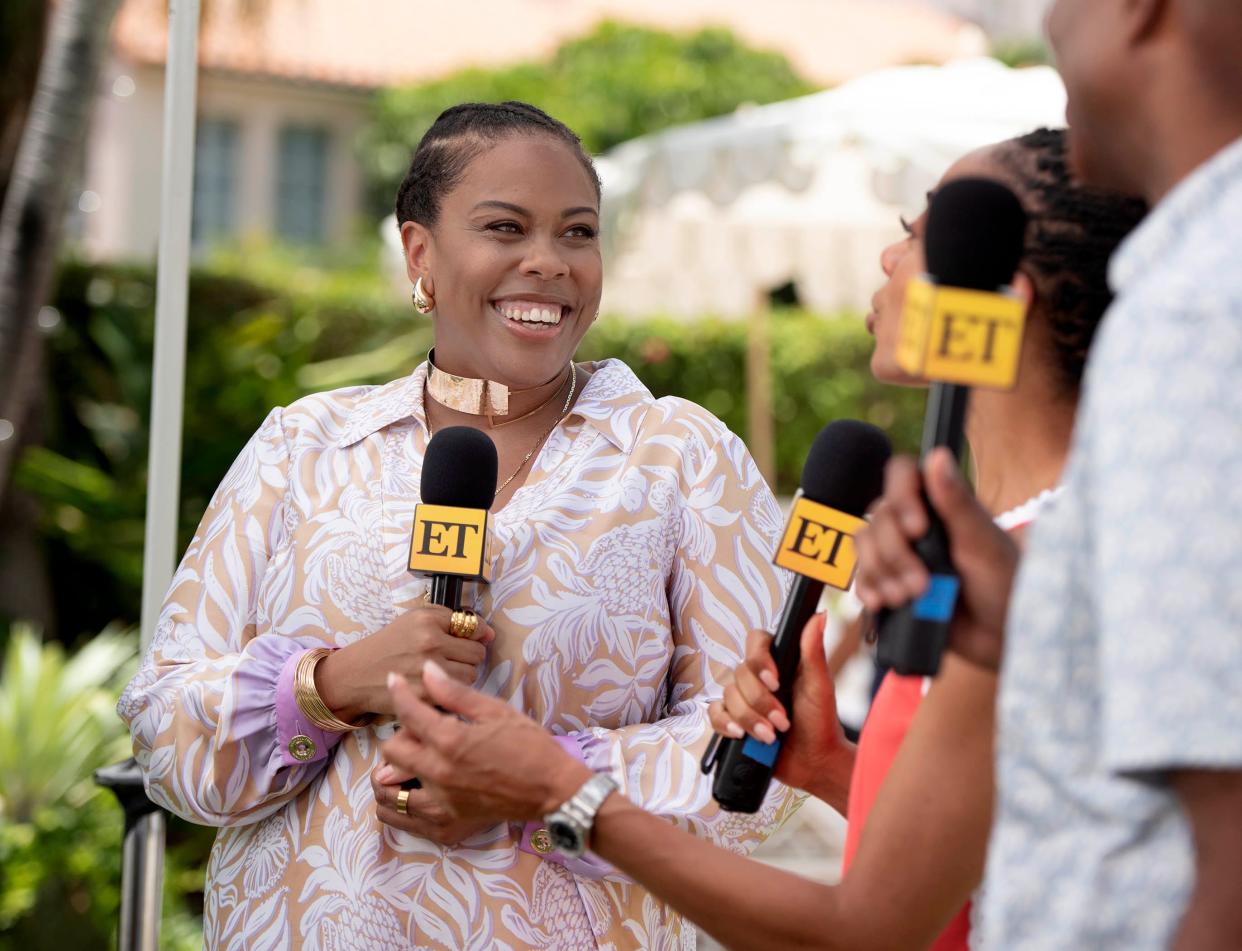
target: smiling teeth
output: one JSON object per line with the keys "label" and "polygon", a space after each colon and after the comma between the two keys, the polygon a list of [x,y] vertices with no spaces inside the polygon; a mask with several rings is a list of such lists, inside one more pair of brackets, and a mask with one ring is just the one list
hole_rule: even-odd
{"label": "smiling teeth", "polygon": [[556,325],[561,321],[562,311],[561,307],[541,308],[533,308],[501,305],[496,307],[502,315],[511,320],[522,322],[531,322]]}

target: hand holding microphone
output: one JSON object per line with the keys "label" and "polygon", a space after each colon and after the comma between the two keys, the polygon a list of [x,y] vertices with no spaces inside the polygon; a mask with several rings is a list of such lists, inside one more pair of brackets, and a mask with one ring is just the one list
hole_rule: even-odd
{"label": "hand holding microphone", "polygon": [[351,723],[368,714],[394,714],[386,680],[388,672],[396,672],[408,680],[415,691],[423,694],[422,669],[426,662],[433,659],[454,679],[472,685],[495,633],[487,623],[475,617],[469,631],[454,623],[454,614],[461,605],[462,586],[466,580],[487,581],[490,577],[490,550],[487,515],[495,494],[497,459],[495,447],[485,433],[465,427],[450,427],[436,433],[425,451],[421,487],[422,501],[416,509],[411,544],[410,569],[431,576],[431,603],[412,608],[376,632],[330,654],[317,668],[316,681],[322,700],[343,719]]}
{"label": "hand holding microphone", "polygon": [[[801,487],[774,562],[794,572],[794,581],[769,646],[778,685],[775,695],[783,711],[790,711],[793,685],[801,654],[803,631],[816,610],[825,585],[845,590],[849,587],[855,564],[853,537],[864,523],[862,517],[881,489],[884,466],[892,450],[886,435],[875,427],[855,420],[839,420],[824,427],[813,444],[803,470]],[[715,770],[713,796],[725,810],[755,813],[765,798],[783,743],[779,735],[771,740],[716,735],[704,756],[701,767],[705,773]]]}
{"label": "hand holding microphone", "polygon": [[790,705],[787,710],[776,697],[780,684],[772,651],[772,637],[764,631],[752,631],[747,640],[745,661],[736,669],[733,682],[726,687],[723,700],[712,703],[708,711],[715,732],[740,739],[744,733],[766,743],[784,734],[772,777],[792,788],[804,790],[831,804],[844,808],[852,753],[838,717],[834,683],[824,647],[826,614],[814,615],[802,632],[800,650],[801,662],[795,674]]}
{"label": "hand holding microphone", "polygon": [[874,509],[869,525],[857,536],[858,568],[854,592],[872,614],[906,605],[926,594],[931,574],[917,552],[916,545],[926,534],[929,523],[929,505],[943,526],[952,562],[961,587],[948,632],[948,646],[966,659],[988,669],[999,670],[1008,602],[1018,562],[1018,550],[1012,539],[995,524],[958,471],[957,461],[947,449],[939,448],[928,456],[923,474],[914,458],[894,458],[888,467],[883,496]]}

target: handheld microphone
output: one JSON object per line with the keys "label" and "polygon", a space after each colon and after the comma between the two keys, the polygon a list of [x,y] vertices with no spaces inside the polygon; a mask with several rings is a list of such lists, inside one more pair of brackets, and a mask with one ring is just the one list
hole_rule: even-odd
{"label": "handheld microphone", "polygon": [[460,610],[462,589],[466,580],[491,582],[491,542],[489,510],[495,498],[498,465],[495,445],[485,433],[469,427],[449,427],[435,433],[425,451],[421,480],[421,501],[415,509],[408,569],[431,577],[430,603]]}
{"label": "handheld microphone", "polygon": [[[816,610],[825,585],[846,591],[851,583],[856,562],[853,537],[864,524],[862,516],[881,492],[885,467],[892,451],[888,437],[878,428],[856,420],[839,420],[825,426],[815,439],[803,468],[801,489],[795,499],[774,563],[794,572],[794,581],[772,638],[771,653],[777,665],[780,686],[776,695],[786,710],[791,711],[792,687],[800,657],[801,634]],[[715,735],[701,763],[704,774],[716,769],[712,795],[724,810],[754,814],[761,806],[769,787],[782,739],[768,745],[752,738],[725,738]]]}
{"label": "handheld microphone", "polygon": [[[909,373],[932,380],[926,410],[922,447],[923,459],[936,447],[945,446],[960,460],[970,385],[1008,390],[1016,381],[1025,316],[1024,303],[1006,289],[1023,255],[1028,217],[1017,197],[1005,186],[989,179],[961,179],[947,184],[935,193],[929,207],[925,237],[928,276],[909,282],[896,361]],[[877,661],[903,675],[933,676],[938,672],[961,583],[950,558],[947,532],[924,494],[930,530],[913,546],[932,576],[926,594],[899,609],[882,612],[878,619]]]}

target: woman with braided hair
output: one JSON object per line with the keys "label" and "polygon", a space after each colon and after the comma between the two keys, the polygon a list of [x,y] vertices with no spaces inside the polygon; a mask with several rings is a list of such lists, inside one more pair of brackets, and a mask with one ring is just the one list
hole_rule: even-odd
{"label": "woman with braided hair", "polygon": [[[386,385],[318,393],[272,411],[222,482],[172,582],[150,654],[120,701],[152,799],[186,819],[220,827],[208,869],[204,921],[207,947],[354,949],[567,949],[681,947],[694,936],[675,911],[605,862],[556,853],[542,824],[452,817],[422,789],[380,764],[380,743],[396,730],[386,675],[395,671],[425,696],[424,672],[434,667],[533,717],[573,762],[663,818],[737,852],[751,849],[797,802],[791,790],[775,787],[760,814],[742,822],[717,810],[697,761],[711,734],[706,709],[741,656],[746,629],[775,623],[785,586],[769,558],[781,526],[775,501],[740,440],[704,409],[674,397],[655,399],[620,360],[577,364],[574,351],[597,315],[601,294],[598,176],[574,132],[529,104],[458,105],[441,114],[419,144],[395,202],[414,305],[434,326],[434,350],[410,375]],[[491,585],[466,584],[463,613],[424,603],[428,581],[407,571],[425,450],[432,434],[457,425],[483,430],[498,450]]]}
{"label": "woman with braided hair", "polygon": [[[846,741],[837,718],[833,682],[826,669],[822,616],[807,624],[791,712],[776,701],[777,677],[765,631],[751,632],[745,661],[712,711],[713,726],[722,734],[770,743],[783,732],[776,777],[831,804],[848,817],[845,876],[839,886],[822,885],[728,854],[675,831],[617,795],[606,798],[594,819],[590,847],[734,949],[967,949],[972,925],[969,901],[982,876],[991,818],[995,675],[947,653],[935,682],[887,674],[856,747]],[[979,390],[973,394],[966,430],[975,466],[977,495],[1004,528],[1018,534],[1053,500],[1068,450],[1085,355],[1110,298],[1106,277],[1109,257],[1146,211],[1142,201],[1078,185],[1068,174],[1064,131],[1041,131],[972,153],[951,166],[941,182],[980,176],[999,180],[1019,194],[1033,221],[1013,288],[1029,305],[1017,386],[1010,392]],[[427,676],[432,701],[475,722],[467,727],[414,698],[398,679],[393,689],[404,730],[385,749],[385,758],[403,770],[432,769],[438,779],[430,791],[457,815],[525,817],[565,799],[581,781],[582,771],[518,714],[445,679],[435,668]],[[867,326],[877,339],[871,369],[883,382],[920,385],[900,370],[894,357],[907,281],[924,271],[923,214],[881,256],[887,284],[875,295]],[[533,777],[521,789],[486,781],[495,771]]]}

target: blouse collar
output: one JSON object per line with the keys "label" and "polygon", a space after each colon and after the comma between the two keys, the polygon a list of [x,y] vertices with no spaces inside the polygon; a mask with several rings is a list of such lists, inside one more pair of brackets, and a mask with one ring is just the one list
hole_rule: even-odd
{"label": "blouse collar", "polygon": [[[643,418],[656,400],[626,364],[616,359],[607,359],[590,365],[593,375],[568,416],[579,417],[599,432],[618,449],[627,454],[633,450]],[[426,423],[423,393],[428,368],[424,361],[408,376],[383,385],[364,389],[349,415],[337,443],[338,447],[345,448],[396,423],[409,418],[425,429]]]}

